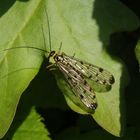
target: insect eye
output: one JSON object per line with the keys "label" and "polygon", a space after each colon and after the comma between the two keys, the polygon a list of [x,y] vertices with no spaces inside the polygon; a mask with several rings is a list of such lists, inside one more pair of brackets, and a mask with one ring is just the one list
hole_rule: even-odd
{"label": "insect eye", "polygon": [[55,53],[55,51],[51,51],[49,55],[49,58],[53,56]]}
{"label": "insect eye", "polygon": [[52,51],[50,54],[50,56],[53,56],[55,53],[55,51]]}

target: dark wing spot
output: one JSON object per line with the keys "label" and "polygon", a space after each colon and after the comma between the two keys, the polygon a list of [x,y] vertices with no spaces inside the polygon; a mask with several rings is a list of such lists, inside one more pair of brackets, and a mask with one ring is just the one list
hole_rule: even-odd
{"label": "dark wing spot", "polygon": [[97,77],[99,74],[97,72],[95,76]]}
{"label": "dark wing spot", "polygon": [[99,82],[98,78],[95,82]]}
{"label": "dark wing spot", "polygon": [[80,62],[83,66],[83,61],[81,61]]}
{"label": "dark wing spot", "polygon": [[87,66],[87,69],[91,68],[89,67],[91,66]]}
{"label": "dark wing spot", "polygon": [[106,81],[105,79],[103,82],[103,83],[105,86],[107,82]]}
{"label": "dark wing spot", "polygon": [[92,78],[92,74],[91,76],[90,74],[88,78]]}
{"label": "dark wing spot", "polygon": [[116,81],[115,80],[113,76],[109,79],[109,83],[112,84]]}
{"label": "dark wing spot", "polygon": [[94,95],[91,97],[94,99],[97,97]]}
{"label": "dark wing spot", "polygon": [[91,109],[95,110],[97,107],[97,103],[91,103],[90,106]]}
{"label": "dark wing spot", "polygon": [[89,89],[90,93],[92,90],[91,86]]}
{"label": "dark wing spot", "polygon": [[82,95],[80,95],[80,99],[83,99],[85,97]]}
{"label": "dark wing spot", "polygon": [[70,66],[69,63],[66,63],[67,66]]}
{"label": "dark wing spot", "polygon": [[85,81],[84,79],[84,85],[88,84],[87,83],[86,79]]}
{"label": "dark wing spot", "polygon": [[66,79],[71,80],[71,78],[69,77]]}
{"label": "dark wing spot", "polygon": [[101,68],[99,68],[99,72],[103,72],[103,69]]}
{"label": "dark wing spot", "polygon": [[86,93],[86,90],[83,90],[83,93]]}

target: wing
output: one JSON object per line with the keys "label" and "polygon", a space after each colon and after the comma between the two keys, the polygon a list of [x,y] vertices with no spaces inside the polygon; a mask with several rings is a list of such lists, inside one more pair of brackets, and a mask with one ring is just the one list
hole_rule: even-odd
{"label": "wing", "polygon": [[78,71],[84,75],[86,77],[93,80],[94,81],[100,84],[107,85],[112,85],[115,81],[115,80],[112,74],[106,70],[102,68],[88,63],[80,60],[76,58],[68,56],[67,55],[63,53],[64,60],[65,58],[70,64],[71,65]]}
{"label": "wing", "polygon": [[93,90],[89,85],[82,75],[79,73],[72,67],[71,66],[61,62],[57,62],[57,65],[60,70],[63,74],[66,79],[67,82],[71,88],[75,96],[80,99],[80,100],[84,105],[85,106],[90,109],[93,110],[95,110],[97,106],[97,103],[95,94]]}

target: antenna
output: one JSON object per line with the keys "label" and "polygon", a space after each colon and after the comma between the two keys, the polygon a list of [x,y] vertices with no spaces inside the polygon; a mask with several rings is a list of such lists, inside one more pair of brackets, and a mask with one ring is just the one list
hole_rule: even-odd
{"label": "antenna", "polygon": [[13,49],[17,49],[22,48],[20,49],[25,48],[29,49],[27,48],[32,49],[39,50],[43,52],[47,52],[48,53],[47,51],[42,49],[29,46],[21,46],[19,47],[7,48],[3,50],[0,50],[0,53],[4,51],[13,50]]}
{"label": "antenna", "polygon": [[59,55],[61,50],[62,44],[62,42],[60,42],[60,46],[58,52]]}
{"label": "antenna", "polygon": [[[42,31],[43,37],[45,49],[46,49],[46,44],[45,35],[43,27],[43,23],[42,25],[42,29],[41,27]],[[47,50],[46,52],[49,54],[49,52]]]}
{"label": "antenna", "polygon": [[48,14],[46,9],[45,7],[45,11],[47,19],[48,29],[49,35],[49,39],[50,51],[51,53],[51,46],[52,48],[51,41],[51,35],[50,26]]}

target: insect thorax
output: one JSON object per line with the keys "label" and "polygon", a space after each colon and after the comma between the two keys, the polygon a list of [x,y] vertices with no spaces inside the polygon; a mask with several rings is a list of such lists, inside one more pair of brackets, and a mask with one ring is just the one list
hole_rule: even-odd
{"label": "insect thorax", "polygon": [[63,58],[64,59],[62,54],[59,54],[54,51],[51,51],[48,57],[49,61],[53,63],[59,62],[63,62]]}

